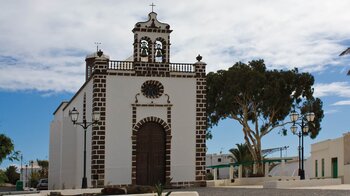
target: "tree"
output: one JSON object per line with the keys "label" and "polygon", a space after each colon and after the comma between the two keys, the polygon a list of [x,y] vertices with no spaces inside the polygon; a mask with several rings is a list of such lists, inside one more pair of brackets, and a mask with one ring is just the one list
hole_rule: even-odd
{"label": "tree", "polygon": [[243,177],[244,176],[246,175],[246,170],[244,169],[251,170],[251,164],[253,160],[253,159],[250,152],[249,151],[248,145],[245,143],[243,144],[236,144],[236,148],[233,148],[228,151],[233,155],[231,157],[233,158],[234,162],[241,164],[242,164]]}
{"label": "tree", "polygon": [[234,162],[239,163],[249,162],[253,161],[252,157],[249,151],[247,144],[236,144],[236,147],[238,148],[233,148],[228,151],[232,154],[232,157],[234,161]]}
{"label": "tree", "polygon": [[40,178],[40,173],[36,171],[34,171],[30,174],[29,185],[31,187],[37,187],[39,181],[41,177]]}
{"label": "tree", "polygon": [[48,160],[41,160],[37,159],[37,162],[40,167],[41,168],[39,172],[40,176],[40,178],[47,178],[48,176],[48,168],[49,164]]}
{"label": "tree", "polygon": [[298,69],[288,70],[267,70],[263,60],[255,60],[246,64],[239,62],[235,64],[227,70],[220,70],[215,73],[211,71],[207,76],[207,109],[208,123],[210,127],[217,125],[220,120],[228,118],[234,119],[242,126],[242,130],[244,134],[244,139],[253,158],[258,164],[258,173],[262,173],[262,162],[261,146],[262,138],[276,129],[285,129],[285,125],[293,123],[285,120],[289,113],[297,108],[304,114],[311,110],[315,113],[315,120],[313,124],[309,122],[310,132],[308,134],[311,138],[315,138],[321,129],[320,124],[323,118],[322,101],[313,97],[313,89],[314,79],[312,75],[308,73],[299,73]]}
{"label": "tree", "polygon": [[19,151],[14,151],[14,144],[13,144],[11,139],[5,135],[4,134],[0,134],[0,165],[5,158],[9,159],[10,161],[17,160],[18,160]]}
{"label": "tree", "polygon": [[8,181],[8,179],[4,171],[0,169],[0,185],[1,185]]}
{"label": "tree", "polygon": [[5,173],[8,179],[7,183],[8,182],[12,184],[16,184],[17,180],[19,180],[20,176],[20,175],[17,171],[17,167],[15,166],[10,166],[6,169]]}

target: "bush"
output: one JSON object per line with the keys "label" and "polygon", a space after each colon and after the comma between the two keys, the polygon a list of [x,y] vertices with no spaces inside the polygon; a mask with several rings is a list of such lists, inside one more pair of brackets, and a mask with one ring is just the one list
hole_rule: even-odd
{"label": "bush", "polygon": [[206,173],[206,177],[205,175],[206,180],[213,180],[214,178],[213,174],[209,172],[210,173]]}

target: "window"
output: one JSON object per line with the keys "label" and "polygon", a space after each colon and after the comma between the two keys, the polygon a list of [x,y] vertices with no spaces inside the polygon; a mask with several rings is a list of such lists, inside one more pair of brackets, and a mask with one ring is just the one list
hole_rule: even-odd
{"label": "window", "polygon": [[321,170],[322,174],[321,172],[322,176],[323,178],[324,176],[324,170],[325,166],[324,163],[325,165],[324,158],[322,158],[321,162],[321,166],[322,172]]}
{"label": "window", "polygon": [[218,158],[218,162],[221,162],[221,158]]}
{"label": "window", "polygon": [[315,160],[315,177],[318,177],[318,160]]}

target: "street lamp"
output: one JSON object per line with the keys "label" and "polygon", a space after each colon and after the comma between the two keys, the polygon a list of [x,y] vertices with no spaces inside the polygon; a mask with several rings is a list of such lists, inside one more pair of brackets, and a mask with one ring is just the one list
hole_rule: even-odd
{"label": "street lamp", "polygon": [[78,121],[79,113],[76,109],[75,106],[72,111],[69,112],[69,114],[74,125],[80,125],[84,130],[84,152],[83,169],[82,188],[87,188],[86,168],[86,132],[88,127],[92,125],[97,124],[100,119],[100,113],[95,111],[92,114],[92,122],[87,122],[85,118],[84,117],[82,122],[76,122]]}
{"label": "street lamp", "polygon": [[25,178],[25,187],[28,187],[28,166],[26,163],[25,168],[25,175],[26,173]]}
{"label": "street lamp", "polygon": [[[309,127],[307,125],[308,122],[313,122],[315,117],[315,115],[313,112],[309,112],[299,117],[299,115],[297,112],[293,111],[290,115],[291,120],[293,123],[293,125],[291,127],[291,132],[296,135],[298,136],[299,140],[298,153],[299,165],[298,176],[299,174],[301,180],[304,180],[305,178],[304,163],[304,135],[308,133],[309,129]],[[298,132],[297,133],[298,127],[295,125],[299,125],[301,128],[302,129]],[[297,122],[298,120],[300,121],[301,119],[301,122]]]}
{"label": "street lamp", "polygon": [[32,183],[33,181],[33,165],[34,161],[33,160],[29,162],[31,166],[30,179],[30,185],[28,186],[33,187]]}

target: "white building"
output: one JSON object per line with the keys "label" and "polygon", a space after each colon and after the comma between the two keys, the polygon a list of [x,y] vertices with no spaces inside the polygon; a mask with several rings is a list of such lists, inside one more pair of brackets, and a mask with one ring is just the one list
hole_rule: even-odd
{"label": "white building", "polygon": [[[212,166],[225,165],[232,163],[233,163],[232,155],[228,154],[217,154],[213,153],[215,154],[207,154],[206,157],[206,166],[208,167]],[[228,167],[223,167],[221,168],[217,168],[217,171],[216,169],[217,174],[216,175],[217,179],[229,179],[230,176],[229,171],[230,173],[230,168]],[[207,173],[213,173],[214,169],[208,168],[207,169]]]}
{"label": "white building", "polygon": [[158,22],[156,12],[150,12],[148,22],[137,22],[133,30],[134,37],[132,41],[134,49],[132,61],[119,61],[113,60],[101,51],[97,52],[86,57],[86,81],[69,102],[62,102],[55,112],[50,131],[49,170],[49,189],[68,188],[80,188],[83,174],[83,138],[84,132],[82,127],[73,125],[69,114],[75,107],[80,113],[78,122],[90,121],[92,112],[97,110],[101,115],[101,121],[87,129],[87,177],[88,187],[101,187],[105,185],[128,185],[132,184],[153,185],[159,182],[165,183],[172,179],[171,183],[176,186],[205,186],[206,98],[205,63],[201,62],[201,56],[197,57],[198,62],[185,64],[181,63],[170,63],[170,35],[171,31],[169,24]]}
{"label": "white building", "polygon": [[320,142],[311,145],[311,178],[341,178],[343,183],[350,184],[350,133],[345,133],[342,137],[334,139],[330,139]]}
{"label": "white building", "polygon": [[36,161],[33,161],[33,163],[29,163],[29,164],[22,165],[19,170],[20,176],[20,180],[23,181],[23,186],[25,187],[29,187],[30,185],[30,180],[33,172],[34,173],[38,172],[42,169],[41,168],[37,163]]}

